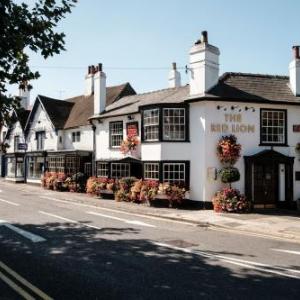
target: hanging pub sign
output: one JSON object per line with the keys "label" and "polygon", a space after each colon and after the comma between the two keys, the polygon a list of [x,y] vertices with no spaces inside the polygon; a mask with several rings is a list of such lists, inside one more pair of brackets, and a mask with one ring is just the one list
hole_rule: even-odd
{"label": "hanging pub sign", "polygon": [[138,122],[129,122],[131,123],[127,123],[126,126],[127,136],[130,137],[134,136],[138,136]]}
{"label": "hanging pub sign", "polygon": [[27,144],[25,143],[19,143],[18,146],[18,150],[27,150]]}
{"label": "hanging pub sign", "polygon": [[300,124],[296,124],[298,125],[293,125],[293,132],[300,132]]}

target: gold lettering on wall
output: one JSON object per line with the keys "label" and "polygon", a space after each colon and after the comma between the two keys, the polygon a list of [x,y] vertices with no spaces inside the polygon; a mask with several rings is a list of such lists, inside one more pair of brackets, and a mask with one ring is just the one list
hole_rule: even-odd
{"label": "gold lettering on wall", "polygon": [[[254,133],[255,131],[255,125],[247,124],[242,123],[242,114],[235,114],[225,113],[224,116],[225,123],[212,123],[211,126],[211,132],[230,133],[228,132],[237,133]],[[227,124],[230,123],[232,124]]]}

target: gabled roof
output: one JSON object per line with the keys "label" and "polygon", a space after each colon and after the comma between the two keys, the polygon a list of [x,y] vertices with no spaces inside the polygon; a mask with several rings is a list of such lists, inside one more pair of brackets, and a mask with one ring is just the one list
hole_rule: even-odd
{"label": "gabled roof", "polygon": [[137,113],[140,107],[151,104],[182,103],[192,101],[203,101],[207,100],[216,101],[237,101],[260,103],[296,104],[300,105],[300,98],[293,95],[289,85],[289,77],[285,76],[269,75],[242,73],[225,73],[220,77],[217,85],[204,94],[192,98],[189,94],[189,85],[179,87],[160,90],[131,96],[122,98],[117,102],[111,105],[107,106],[106,110],[97,117],[102,118]]}
{"label": "gabled roof", "polygon": [[[83,95],[63,100],[60,100],[48,97],[42,95],[38,95],[33,107],[32,111],[27,121],[26,130],[29,125],[31,120],[32,120],[37,109],[39,102],[45,110],[51,121],[55,129],[63,129],[72,128],[89,124],[89,118],[93,115],[94,109],[94,94],[87,96]],[[125,96],[135,94],[134,90],[129,83],[126,83],[118,86],[107,87],[106,93],[107,101],[108,105],[113,103],[119,99]]]}
{"label": "gabled roof", "polygon": [[[64,100],[74,104],[69,114],[66,122],[64,126],[65,129],[79,126],[88,125],[89,123],[89,119],[94,113],[94,95],[86,96],[82,95],[77,97],[71,98]],[[115,102],[119,99],[130,94],[135,94],[135,92],[129,83],[127,83],[117,86],[107,87],[106,92],[106,100],[107,106]]]}

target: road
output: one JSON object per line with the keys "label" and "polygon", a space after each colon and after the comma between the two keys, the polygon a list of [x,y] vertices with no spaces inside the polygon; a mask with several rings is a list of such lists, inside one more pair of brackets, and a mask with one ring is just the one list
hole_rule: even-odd
{"label": "road", "polygon": [[35,189],[31,189],[25,185],[16,185],[0,182],[0,299],[198,299],[202,297],[208,299],[298,299],[300,290],[300,245],[277,240],[220,231],[181,222],[147,217],[93,206],[89,204],[72,203],[62,200],[66,194]]}

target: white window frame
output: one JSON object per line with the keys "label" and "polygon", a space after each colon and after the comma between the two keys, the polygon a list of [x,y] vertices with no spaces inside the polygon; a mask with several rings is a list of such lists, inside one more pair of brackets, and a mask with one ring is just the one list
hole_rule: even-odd
{"label": "white window frame", "polygon": [[[124,128],[123,121],[114,121],[109,123],[109,127],[110,143],[110,147],[113,148],[118,148],[120,147],[123,140],[123,134]],[[118,128],[116,127],[121,126]]]}
{"label": "white window frame", "polygon": [[[286,121],[287,115],[285,110],[262,109],[261,110],[261,122],[260,126],[261,134],[260,132],[261,138],[261,144],[273,144],[275,145],[286,144],[287,137],[286,136]],[[274,140],[274,137],[276,137],[277,140]],[[276,120],[275,116],[277,116]]]}
{"label": "white window frame", "polygon": [[[185,108],[163,108],[163,140],[168,141],[185,141],[186,137],[186,119]],[[181,128],[179,127],[183,126],[183,133],[181,130],[175,130],[176,127]],[[179,111],[180,112],[178,116],[175,115],[175,111]],[[169,118],[169,122],[166,122],[167,118]],[[181,123],[181,118],[183,118],[183,123]],[[170,134],[166,135],[167,131]],[[183,136],[181,138],[182,132]]]}
{"label": "white window frame", "polygon": [[[119,179],[125,177],[130,177],[130,164],[128,163],[111,163],[111,176],[109,176],[113,179]],[[125,169],[123,171],[122,169],[121,165],[124,165],[125,167]],[[120,172],[120,176],[119,174],[115,175],[113,173],[115,172]],[[116,170],[113,170],[114,167],[118,167],[119,169],[115,171]],[[121,174],[123,172],[124,174]],[[125,173],[125,172],[129,172],[127,173]]]}
{"label": "white window frame", "polygon": [[[184,182],[182,183],[186,184],[186,163],[182,162],[164,162],[162,165],[162,172],[163,182],[167,182],[171,183]],[[169,174],[179,172],[183,174],[183,178],[178,178],[172,179],[170,180],[170,176],[168,176],[169,178],[166,178],[165,173],[168,172]],[[165,168],[167,166],[179,166],[179,170],[181,165],[183,166],[183,171],[166,171]]]}
{"label": "white window frame", "polygon": [[[144,110],[143,115],[143,123],[144,141],[159,141],[159,129],[160,109],[158,108],[153,108],[155,109],[150,109]],[[153,135],[157,135],[157,138],[147,138],[146,133],[147,129],[148,130],[151,132],[148,134]],[[152,115],[145,117],[145,114],[150,113],[150,114],[153,112],[158,115]],[[157,122],[156,120],[157,118]]]}
{"label": "white window frame", "polygon": [[36,134],[36,148],[38,151],[43,150],[44,150],[45,144],[45,131],[37,131]]}
{"label": "white window frame", "polygon": [[[144,163],[144,179],[149,180],[159,180],[160,170],[160,164],[156,162],[146,162],[148,163]],[[153,175],[156,174],[157,174],[157,176]],[[149,168],[148,170],[146,169]]]}
{"label": "white window frame", "polygon": [[[97,162],[97,169],[96,171],[97,177],[103,177],[107,178],[108,177],[109,169],[109,164],[105,162]],[[103,175],[104,174],[106,175]]]}

